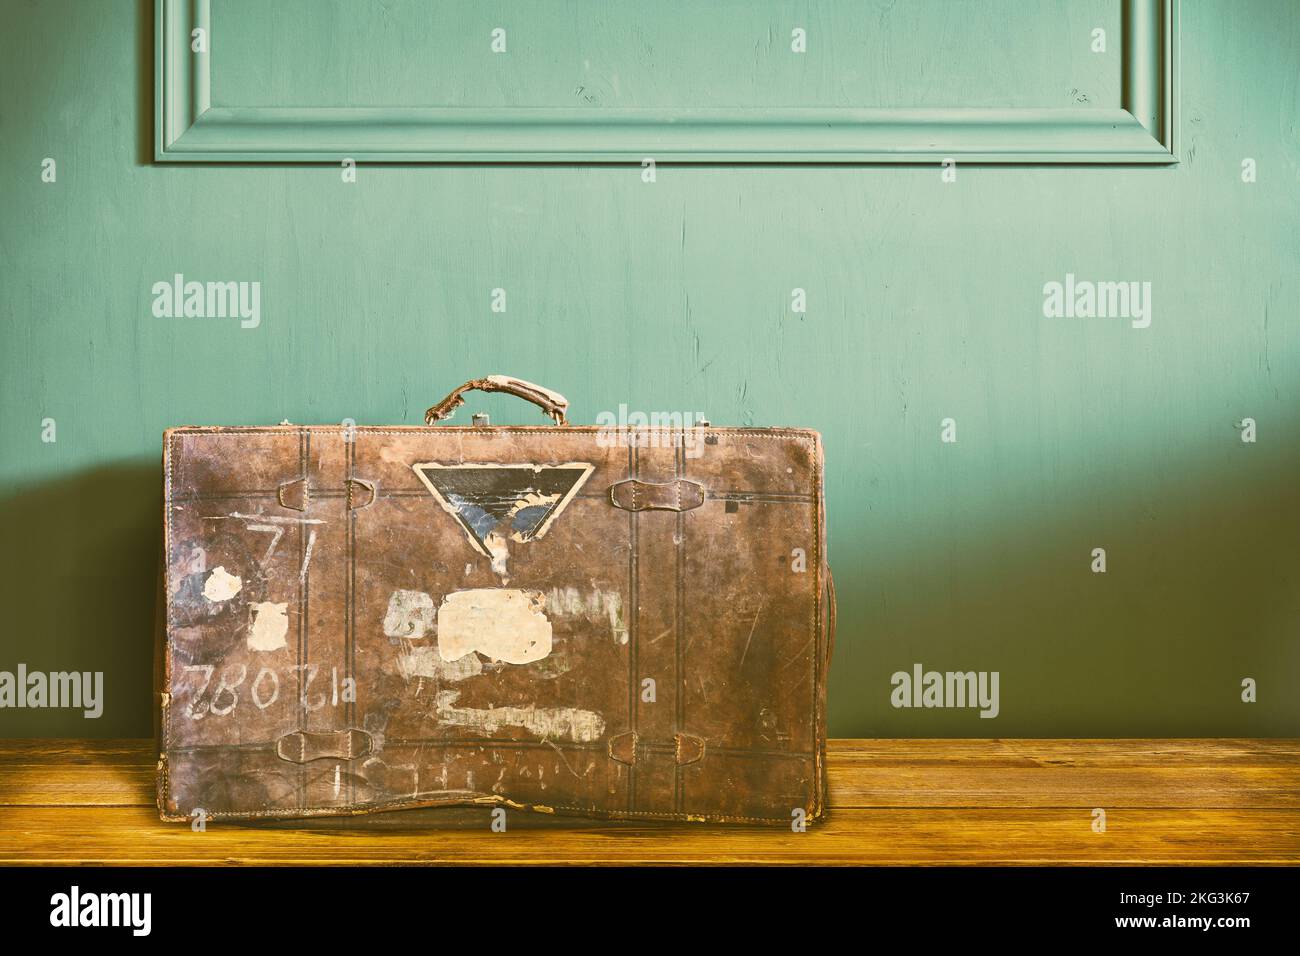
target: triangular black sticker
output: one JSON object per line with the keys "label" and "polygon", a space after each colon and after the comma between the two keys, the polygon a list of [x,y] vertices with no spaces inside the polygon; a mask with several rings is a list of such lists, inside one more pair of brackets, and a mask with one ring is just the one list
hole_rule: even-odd
{"label": "triangular black sticker", "polygon": [[413,469],[441,506],[456,519],[477,549],[489,557],[495,557],[500,550],[489,545],[489,536],[525,543],[542,537],[594,470],[590,463],[575,463],[556,465],[508,464],[460,464],[416,463]]}

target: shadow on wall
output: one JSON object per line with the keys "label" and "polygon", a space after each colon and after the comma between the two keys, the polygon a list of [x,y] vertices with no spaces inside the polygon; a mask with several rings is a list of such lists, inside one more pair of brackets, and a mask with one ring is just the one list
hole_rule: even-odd
{"label": "shadow on wall", "polygon": [[120,464],[98,468],[22,490],[0,499],[0,521],[8,545],[0,555],[0,599],[5,613],[6,659],[0,662],[0,670],[13,671],[20,662],[31,671],[104,672],[102,716],[88,720],[80,709],[0,709],[0,736],[69,737],[143,736],[151,733],[156,590],[161,550],[162,487],[159,465]]}
{"label": "shadow on wall", "polygon": [[[1230,436],[1201,459],[1117,450],[1072,478],[1040,482],[1006,468],[1003,481],[944,497],[917,497],[917,512],[872,515],[829,501],[833,565],[840,598],[840,631],[829,685],[831,736],[999,737],[1291,736],[1300,724],[1300,703],[1288,677],[1300,666],[1300,486],[1300,438],[1292,433],[1257,446],[1243,445]],[[1000,671],[1000,714],[983,720],[974,709],[892,707],[890,675],[920,663],[929,671]],[[1257,702],[1242,701],[1242,679],[1257,681]],[[1094,572],[1094,548],[1105,548],[1106,572]]]}

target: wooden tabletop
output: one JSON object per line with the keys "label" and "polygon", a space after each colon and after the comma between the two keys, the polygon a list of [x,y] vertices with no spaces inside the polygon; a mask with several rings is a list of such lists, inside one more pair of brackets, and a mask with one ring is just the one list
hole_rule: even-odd
{"label": "wooden tabletop", "polygon": [[[1014,865],[1145,864],[1253,865],[1300,864],[1300,739],[1084,740],[926,740],[835,740],[830,742],[830,821],[798,834],[787,830],[594,824],[581,829],[525,826],[522,813],[512,813],[505,833],[490,832],[485,815],[456,829],[417,828],[398,814],[376,815],[368,827],[355,821],[330,829],[291,823],[272,827],[209,823],[205,833],[158,821],[154,804],[153,741],[0,740],[0,864],[196,865],[201,864],[721,864]],[[1105,832],[1094,831],[1094,809],[1105,810]]]}

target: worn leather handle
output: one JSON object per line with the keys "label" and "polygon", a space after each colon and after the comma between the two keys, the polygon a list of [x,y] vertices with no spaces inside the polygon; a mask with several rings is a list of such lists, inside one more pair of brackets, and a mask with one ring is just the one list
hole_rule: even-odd
{"label": "worn leather handle", "polygon": [[568,400],[558,393],[539,385],[509,376],[493,375],[469,381],[454,390],[444,399],[426,411],[425,420],[426,426],[448,418],[464,403],[463,393],[476,389],[487,392],[505,392],[535,404],[558,425],[567,425]]}

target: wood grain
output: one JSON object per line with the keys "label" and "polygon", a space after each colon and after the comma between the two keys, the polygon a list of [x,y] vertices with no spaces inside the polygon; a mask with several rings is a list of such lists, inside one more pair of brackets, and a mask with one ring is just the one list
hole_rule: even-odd
{"label": "wood grain", "polygon": [[[254,864],[596,864],[1043,865],[1130,864],[1267,865],[1300,864],[1300,740],[1207,739],[1203,740],[836,740],[830,746],[832,816],[827,824],[800,834],[778,830],[713,827],[659,828],[597,824],[578,829],[532,829],[514,824],[502,835],[480,827],[453,830],[403,826],[400,816],[378,831],[349,820],[330,830],[293,824],[266,826],[210,825],[205,833],[158,822],[153,806],[153,741],[0,741],[0,865],[70,863],[151,865]],[[1093,807],[1106,809],[1106,832],[1091,831]]]}

